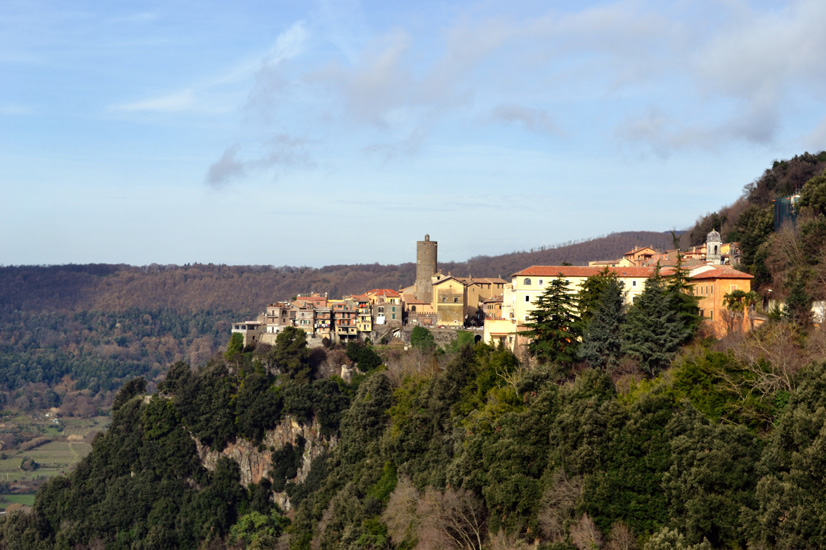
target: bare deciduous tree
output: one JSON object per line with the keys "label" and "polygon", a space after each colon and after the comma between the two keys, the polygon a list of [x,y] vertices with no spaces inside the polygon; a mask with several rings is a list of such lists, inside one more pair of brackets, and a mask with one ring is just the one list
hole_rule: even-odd
{"label": "bare deciduous tree", "polygon": [[603,536],[592,519],[588,514],[583,514],[581,518],[571,527],[570,534],[572,543],[580,550],[599,550],[602,546],[603,540]]}
{"label": "bare deciduous tree", "polygon": [[582,490],[582,480],[578,477],[568,477],[564,471],[557,471],[553,476],[551,483],[542,498],[538,518],[540,529],[547,539],[553,542],[562,541],[565,537],[565,523],[573,518],[573,513]]}
{"label": "bare deciduous tree", "polygon": [[401,476],[394,490],[390,496],[385,510],[382,515],[382,519],[387,526],[389,534],[394,545],[399,545],[406,539],[413,536],[416,530],[417,520],[416,512],[420,495],[410,479],[406,476]]}
{"label": "bare deciduous tree", "polygon": [[609,537],[609,541],[606,546],[606,550],[634,550],[637,548],[636,539],[630,529],[622,522],[613,523]]}
{"label": "bare deciduous tree", "polygon": [[486,520],[482,503],[473,493],[467,490],[447,488],[443,493],[429,486],[418,503],[417,514],[419,521],[417,532],[419,543],[416,547],[421,550],[439,550],[449,548],[469,550],[481,550],[485,538]]}
{"label": "bare deciduous tree", "polygon": [[746,370],[756,376],[754,381],[736,381],[728,377],[727,381],[732,385],[732,389],[739,391],[751,391],[751,387],[765,394],[774,393],[778,391],[792,391],[795,386],[795,375],[807,363],[807,359],[795,342],[799,338],[795,328],[791,323],[782,322],[769,324],[740,338],[734,338],[729,341],[729,349]]}

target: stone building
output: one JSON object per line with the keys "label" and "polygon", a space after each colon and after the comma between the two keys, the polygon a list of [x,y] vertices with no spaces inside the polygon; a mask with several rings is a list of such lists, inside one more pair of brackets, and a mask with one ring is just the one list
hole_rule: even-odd
{"label": "stone building", "polygon": [[426,233],[424,241],[417,241],[416,278],[416,298],[420,300],[430,300],[432,296],[432,284],[431,279],[437,272],[437,241],[431,241],[429,235]]}

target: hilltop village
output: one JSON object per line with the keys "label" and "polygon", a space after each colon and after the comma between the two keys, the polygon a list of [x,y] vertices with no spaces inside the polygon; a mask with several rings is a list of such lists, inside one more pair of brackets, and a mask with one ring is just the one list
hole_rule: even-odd
{"label": "hilltop village", "polygon": [[[453,330],[467,328],[481,331],[475,338],[490,343],[502,343],[512,350],[525,342],[519,337],[535,306],[536,300],[554,279],[564,278],[571,290],[576,292],[587,278],[608,271],[614,273],[625,289],[626,303],[631,304],[642,293],[646,280],[654,276],[657,268],[664,277],[672,275],[679,262],[686,271],[690,287],[699,300],[700,313],[716,335],[723,336],[732,324],[723,304],[725,295],[734,291],[750,292],[753,276],[731,267],[739,261],[738,243],[722,243],[719,231],[714,230],[709,233],[705,244],[682,252],[677,249],[662,251],[647,246],[635,248],[616,260],[592,261],[588,266],[531,266],[512,274],[509,281],[501,278],[445,275],[438,270],[438,243],[425,234],[424,240],[417,242],[416,279],[412,285],[399,289],[372,289],[359,294],[336,299],[320,294],[297,296],[293,300],[270,303],[257,319],[233,323],[232,331],[243,336],[245,346],[260,343],[274,345],[278,334],[287,326],[304,330],[309,345],[317,346],[327,342],[345,342],[368,339],[377,342],[403,337],[415,326]],[[747,330],[763,320],[754,315],[741,318],[742,330]]]}

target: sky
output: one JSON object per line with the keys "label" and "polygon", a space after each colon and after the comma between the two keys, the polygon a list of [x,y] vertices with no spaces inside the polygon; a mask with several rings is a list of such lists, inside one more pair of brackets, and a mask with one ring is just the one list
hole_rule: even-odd
{"label": "sky", "polygon": [[428,234],[439,243],[439,260],[457,261],[595,237],[617,231],[688,229],[699,216],[732,202],[776,160],[826,148],[826,3],[821,0],[748,2],[733,0],[542,1],[503,0],[441,2],[277,1],[3,0],[0,4],[0,265],[47,265],[73,263],[290,265],[319,266],[347,263],[397,263],[415,260],[415,242]]}

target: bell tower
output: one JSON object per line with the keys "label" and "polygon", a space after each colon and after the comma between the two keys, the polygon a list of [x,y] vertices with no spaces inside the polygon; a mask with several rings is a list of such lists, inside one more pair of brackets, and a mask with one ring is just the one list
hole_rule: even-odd
{"label": "bell tower", "polygon": [[721,257],[722,241],[720,233],[713,229],[707,236],[706,249],[706,261],[713,265],[721,265]]}

